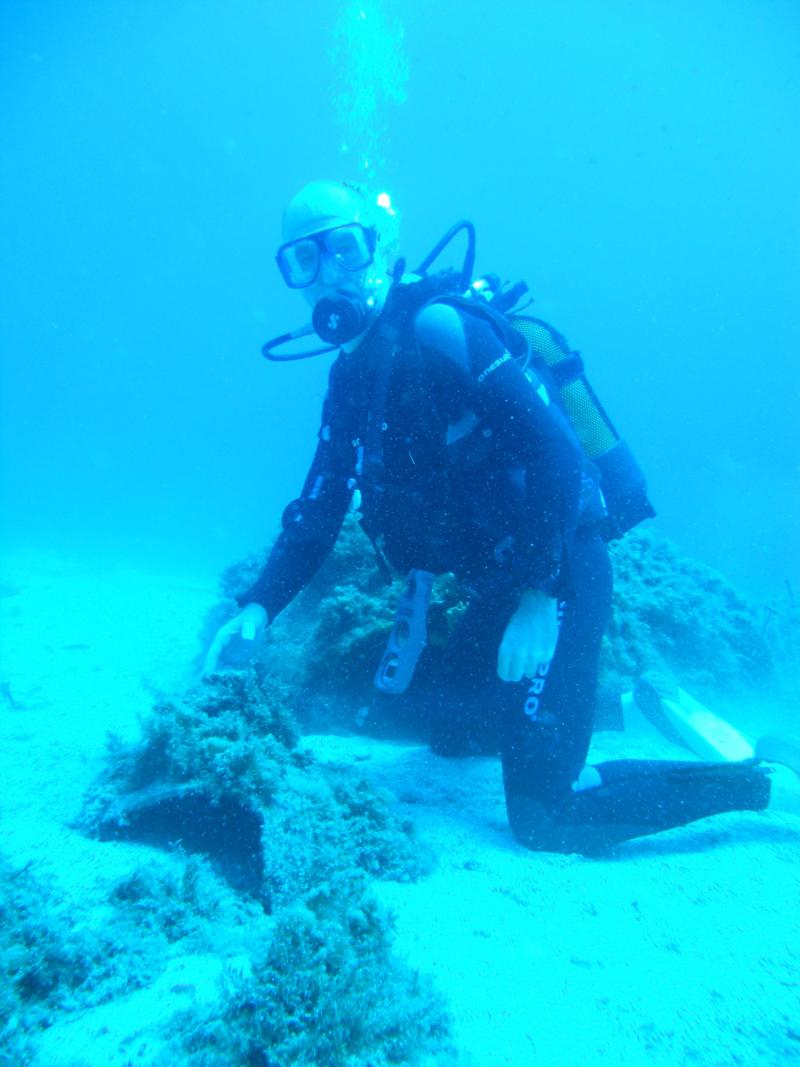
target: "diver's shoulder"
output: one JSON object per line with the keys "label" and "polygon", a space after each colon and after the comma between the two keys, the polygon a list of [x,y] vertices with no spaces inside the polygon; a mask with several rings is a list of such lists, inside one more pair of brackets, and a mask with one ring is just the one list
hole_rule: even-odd
{"label": "diver's shoulder", "polygon": [[414,319],[414,329],[416,338],[419,343],[437,349],[447,351],[452,344],[463,344],[463,331],[459,311],[452,303],[435,300],[424,305],[417,313]]}

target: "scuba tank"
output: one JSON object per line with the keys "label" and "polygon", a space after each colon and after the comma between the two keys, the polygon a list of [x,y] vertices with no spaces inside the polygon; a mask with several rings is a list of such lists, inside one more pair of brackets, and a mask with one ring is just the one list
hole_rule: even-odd
{"label": "scuba tank", "polygon": [[634,456],[618,433],[588,381],[580,353],[571,350],[563,336],[543,320],[522,314],[509,313],[506,317],[509,324],[526,342],[527,353],[523,368],[533,365],[537,371],[544,370],[555,388],[555,397],[573,429],[586,456],[599,472],[601,490],[608,513],[600,526],[605,541],[617,539],[644,520],[655,516],[656,512],[648,498],[645,477]]}

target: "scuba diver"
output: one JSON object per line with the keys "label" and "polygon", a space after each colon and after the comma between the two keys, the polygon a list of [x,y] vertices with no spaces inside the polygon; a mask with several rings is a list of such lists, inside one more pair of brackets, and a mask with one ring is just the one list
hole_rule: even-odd
{"label": "scuba diver", "polygon": [[[236,650],[250,650],[261,633],[313,577],[334,544],[355,492],[363,525],[381,563],[410,576],[375,684],[385,692],[399,694],[410,684],[425,638],[424,616],[433,576],[452,572],[469,595],[468,607],[451,634],[444,663],[432,678],[421,668],[413,687],[429,714],[432,749],[441,756],[500,751],[508,820],[517,839],[529,849],[592,854],[621,841],[679,826],[720,812],[765,809],[770,797],[769,774],[754,757],[732,762],[617,760],[586,766],[594,715],[600,646],[611,608],[612,578],[606,542],[652,513],[638,469],[617,446],[590,460],[586,441],[573,427],[559,399],[559,388],[584,382],[579,357],[541,320],[527,320],[529,337],[508,313],[519,292],[481,295],[481,284],[471,282],[475,234],[468,222],[457,225],[412,275],[393,254],[391,207],[346,184],[318,180],[305,185],[286,207],[277,264],[288,287],[301,290],[312,308],[312,328],[326,347],[282,357],[280,348],[312,330],[282,335],[264,347],[268,359],[295,358],[335,349],[315,455],[299,497],[284,510],[282,530],[259,577],[240,603],[241,612],[218,631],[205,662],[209,672]],[[463,271],[426,273],[443,246],[463,228],[471,241]],[[559,353],[549,373],[546,359],[529,359],[533,334]]]}

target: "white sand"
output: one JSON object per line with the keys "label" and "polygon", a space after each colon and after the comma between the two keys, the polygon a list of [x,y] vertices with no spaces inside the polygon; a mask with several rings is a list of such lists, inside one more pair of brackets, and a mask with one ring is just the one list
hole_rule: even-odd
{"label": "white sand", "polygon": [[[395,792],[403,811],[439,857],[435,873],[416,885],[378,884],[377,893],[397,913],[397,951],[434,980],[450,1004],[463,1063],[477,1067],[530,1064],[558,1067],[601,1060],[607,1064],[782,1064],[800,1059],[800,822],[797,784],[788,771],[779,775],[778,807],[764,814],[733,814],[624,846],[606,860],[531,854],[515,844],[506,825],[497,760],[439,760],[423,748],[358,738],[314,737],[307,741],[322,760],[355,762],[366,775]],[[33,872],[57,888],[78,921],[89,921],[112,882],[139,864],[150,849],[86,840],[68,826],[102,761],[107,730],[133,738],[157,688],[179,688],[188,680],[203,614],[215,599],[215,578],[104,568],[38,555],[19,555],[8,561],[2,605],[0,679],[7,697],[0,708],[1,849],[16,867],[31,861]],[[173,1012],[212,998],[219,961],[177,956],[149,990],[57,1024],[45,1034],[40,1060],[46,1066],[164,1063],[154,1029]],[[674,755],[664,741],[639,732],[597,737],[597,756]],[[154,864],[170,861],[152,853]]]}

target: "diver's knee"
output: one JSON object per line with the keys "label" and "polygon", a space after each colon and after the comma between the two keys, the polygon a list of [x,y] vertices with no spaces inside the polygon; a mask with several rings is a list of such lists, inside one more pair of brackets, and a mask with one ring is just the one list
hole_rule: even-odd
{"label": "diver's knee", "polygon": [[545,807],[540,801],[528,794],[506,794],[506,807],[509,824],[515,839],[525,847],[534,851],[559,851],[553,848],[553,825]]}

